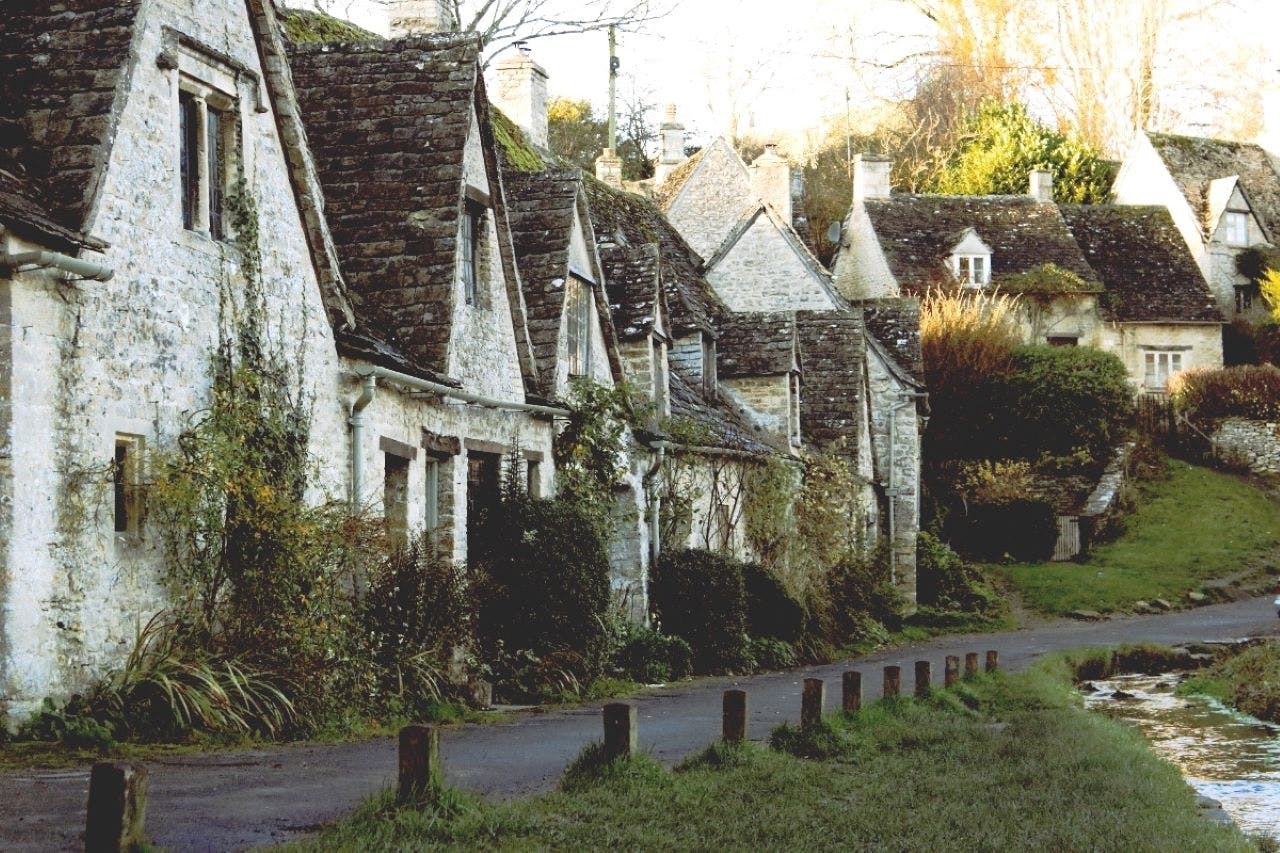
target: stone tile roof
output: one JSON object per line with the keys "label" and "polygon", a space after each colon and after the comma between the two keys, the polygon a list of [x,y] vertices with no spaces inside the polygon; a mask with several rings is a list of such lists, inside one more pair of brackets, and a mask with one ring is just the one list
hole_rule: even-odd
{"label": "stone tile roof", "polygon": [[602,247],[599,251],[605,279],[609,307],[611,311],[614,325],[621,340],[636,340],[648,336],[653,330],[662,308],[659,276],[660,268],[660,250],[657,244],[650,243],[637,246],[616,246]]}
{"label": "stone tile roof", "polygon": [[696,330],[706,331],[713,335],[718,321],[727,313],[727,309],[700,272],[702,260],[651,201],[635,194],[616,189],[588,176],[584,180],[597,244],[602,253],[614,247],[634,247],[657,243],[660,253],[660,273],[673,334],[677,336]]}
{"label": "stone tile roof", "polygon": [[132,59],[129,55],[141,0],[10,0],[0,12],[0,173],[7,173],[0,191],[0,215],[37,231],[52,225],[53,236],[83,233],[103,176]]}
{"label": "stone tile roof", "polygon": [[796,325],[794,315],[789,312],[733,312],[721,321],[717,341],[717,374],[724,378],[779,375],[796,370]]}
{"label": "stone tile roof", "polygon": [[293,45],[290,60],[303,118],[327,200],[327,215],[344,275],[361,302],[357,312],[360,325],[422,368],[443,373],[450,337],[454,304],[455,259],[465,148],[479,83],[478,44],[472,37],[449,35],[363,43]]}
{"label": "stone tile roof", "polygon": [[1212,214],[1209,188],[1211,181],[1238,175],[1241,188],[1271,241],[1280,240],[1280,176],[1267,153],[1259,145],[1223,140],[1147,132],[1148,138],[1197,217],[1204,235],[1209,237],[1217,223],[1211,221]]}
{"label": "stone tile roof", "polygon": [[972,228],[991,250],[991,281],[996,286],[1002,277],[1024,273],[1049,263],[1076,274],[1090,284],[1098,280],[1081,252],[1056,205],[1021,196],[963,196],[895,195],[888,199],[867,199],[865,207],[893,275],[904,293],[917,294],[930,287],[955,284],[947,260],[966,230]]}
{"label": "stone tile roof", "polygon": [[802,378],[800,409],[801,433],[804,443],[820,449],[837,447],[844,453],[856,456],[861,422],[865,344],[863,320],[857,313],[840,311],[802,311],[795,314]]}
{"label": "stone tile roof", "polygon": [[881,348],[901,372],[900,378],[921,388],[926,384],[920,337],[920,306],[918,300],[911,298],[885,298],[865,300],[855,304],[855,310],[860,307],[868,342]]}
{"label": "stone tile roof", "polygon": [[522,172],[503,169],[503,179],[516,262],[519,268],[525,301],[530,335],[540,375],[545,383],[553,380],[563,315],[570,242],[581,179],[578,170],[560,170],[541,172]]}
{"label": "stone tile roof", "polygon": [[767,434],[752,424],[746,414],[724,399],[707,400],[693,388],[701,384],[685,377],[679,369],[672,369],[669,374],[671,418],[685,422],[704,435],[698,438],[699,445],[761,456],[776,452]]}
{"label": "stone tile roof", "polygon": [[654,194],[655,200],[660,208],[665,211],[670,205],[696,169],[707,149],[703,148],[695,153],[673,169],[662,184],[654,188]]}
{"label": "stone tile roof", "polygon": [[1063,215],[1090,264],[1102,280],[1106,292],[1099,304],[1104,319],[1122,322],[1222,322],[1223,318],[1207,283],[1190,253],[1167,208],[1159,206],[1092,205],[1060,205]]}

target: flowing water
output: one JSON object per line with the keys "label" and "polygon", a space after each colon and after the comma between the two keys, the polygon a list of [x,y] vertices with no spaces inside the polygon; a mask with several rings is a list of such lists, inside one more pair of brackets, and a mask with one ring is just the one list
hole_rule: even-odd
{"label": "flowing water", "polygon": [[[1179,674],[1157,676],[1137,675],[1092,682],[1097,691],[1085,693],[1086,706],[1136,725],[1161,755],[1175,764],[1198,793],[1221,803],[1223,809],[1246,834],[1266,835],[1280,841],[1280,726],[1266,723],[1228,708],[1208,697],[1175,695]],[[1117,696],[1118,691],[1134,698]]]}

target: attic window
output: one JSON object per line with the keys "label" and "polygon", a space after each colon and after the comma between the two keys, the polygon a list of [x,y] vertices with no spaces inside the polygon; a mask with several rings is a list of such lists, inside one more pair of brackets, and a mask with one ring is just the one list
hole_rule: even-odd
{"label": "attic window", "polygon": [[1248,214],[1240,211],[1227,211],[1224,215],[1225,240],[1228,245],[1235,246],[1248,246]]}
{"label": "attic window", "polygon": [[982,254],[967,254],[952,256],[953,271],[962,286],[975,288],[984,287],[990,283],[990,256]]}
{"label": "attic window", "polygon": [[465,202],[464,214],[461,218],[459,241],[459,259],[465,300],[468,305],[478,305],[479,285],[481,281],[481,275],[483,248],[483,237],[485,230],[485,205],[475,199],[467,198]]}
{"label": "attic window", "polygon": [[183,228],[218,240],[225,239],[224,215],[229,176],[236,151],[236,128],[234,102],[229,96],[183,77],[179,94],[179,174]]}
{"label": "attic window", "polygon": [[576,276],[571,276],[567,282],[565,318],[566,326],[568,371],[570,376],[588,376],[591,371],[591,344],[592,292],[591,285]]}

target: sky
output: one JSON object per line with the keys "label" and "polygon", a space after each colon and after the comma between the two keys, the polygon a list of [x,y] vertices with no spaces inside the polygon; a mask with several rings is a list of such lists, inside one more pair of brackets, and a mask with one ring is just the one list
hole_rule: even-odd
{"label": "sky", "polygon": [[[718,135],[746,134],[796,143],[808,131],[811,139],[835,117],[860,114],[890,100],[910,96],[910,78],[900,72],[876,71],[871,63],[892,60],[930,45],[930,24],[904,0],[668,0],[672,11],[637,32],[619,32],[620,102],[633,97],[633,90],[660,110],[673,103],[693,142],[701,145]],[[1231,73],[1218,62],[1220,46],[1228,43],[1262,55],[1266,61],[1245,66],[1249,73],[1268,65],[1269,81],[1280,105],[1280,49],[1263,41],[1280,31],[1280,3],[1275,0],[1220,0],[1212,15],[1190,22],[1166,71],[1171,85],[1182,85],[1217,68],[1229,91]],[[607,36],[602,32],[539,39],[531,44],[534,59],[548,71],[550,95],[589,100],[602,112],[607,100]],[[386,32],[387,7],[376,0],[330,0],[332,9],[373,30]],[[1186,127],[1166,128],[1201,134],[1223,133],[1206,107],[1191,105],[1176,120]],[[1117,6],[1144,0],[1115,0]],[[1214,0],[1172,0],[1200,4]],[[865,61],[856,65],[849,61],[852,55]]]}

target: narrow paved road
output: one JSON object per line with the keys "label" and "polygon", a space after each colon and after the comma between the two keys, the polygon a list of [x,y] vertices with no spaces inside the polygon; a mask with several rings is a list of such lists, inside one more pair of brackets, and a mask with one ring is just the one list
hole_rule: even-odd
{"label": "narrow paved road", "polygon": [[[836,664],[746,678],[719,678],[653,691],[637,698],[641,747],[670,765],[718,737],[721,692],[729,686],[743,686],[749,693],[749,737],[762,740],[778,722],[798,719],[802,680],[816,676],[828,680],[828,705],[838,704],[841,672],[850,668],[862,669],[867,700],[878,698],[881,666],[902,664],[904,688],[909,689],[913,660],[930,659],[939,679],[945,655],[997,649],[1004,669],[1019,670],[1042,653],[1089,645],[1113,645],[1125,642],[1208,642],[1280,634],[1280,623],[1268,597],[1182,612],[1093,623],[1054,622],[1039,628],[996,634],[945,637]],[[394,778],[396,755],[391,739],[347,744],[290,746],[262,750],[198,755],[152,762],[148,829],[157,844],[173,850],[224,851],[294,839],[350,812],[362,799],[386,787]],[[448,783],[490,796],[509,797],[549,789],[584,744],[600,737],[599,705],[570,710],[522,714],[502,724],[459,727],[443,733],[442,750]],[[0,850],[51,850],[80,848],[87,791],[87,769],[14,773],[0,776]]]}

